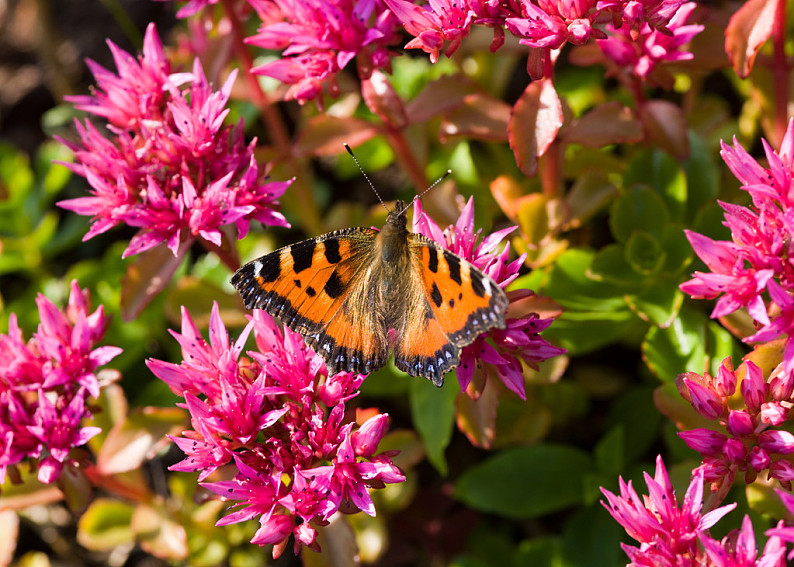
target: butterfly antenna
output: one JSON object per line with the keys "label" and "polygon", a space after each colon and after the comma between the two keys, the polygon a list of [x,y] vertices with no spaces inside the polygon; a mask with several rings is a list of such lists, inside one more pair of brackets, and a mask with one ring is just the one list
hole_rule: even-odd
{"label": "butterfly antenna", "polygon": [[421,193],[415,196],[402,212],[410,208],[417,199],[421,199],[421,197],[432,189],[440,183],[450,175],[451,175],[452,171],[450,168],[445,173],[434,182]]}
{"label": "butterfly antenna", "polygon": [[365,179],[379,200],[382,206],[389,212],[383,200],[369,177],[362,167],[360,163],[350,147],[347,143],[344,143],[344,147],[351,156]]}

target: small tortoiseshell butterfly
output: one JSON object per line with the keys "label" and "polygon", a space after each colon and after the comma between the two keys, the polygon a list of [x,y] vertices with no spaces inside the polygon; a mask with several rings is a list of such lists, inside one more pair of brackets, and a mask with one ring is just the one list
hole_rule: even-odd
{"label": "small tortoiseshell butterfly", "polygon": [[366,228],[351,228],[332,232],[282,248],[246,264],[230,280],[243,298],[246,308],[263,309],[286,326],[304,336],[307,344],[325,359],[330,373],[349,371],[365,374],[382,367],[393,349],[396,367],[413,376],[425,376],[437,386],[443,385],[443,375],[460,364],[459,351],[491,327],[505,328],[505,310],[509,302],[503,290],[493,280],[471,264],[425,236],[407,231],[406,203],[397,202],[395,209],[389,213],[382,231]]}

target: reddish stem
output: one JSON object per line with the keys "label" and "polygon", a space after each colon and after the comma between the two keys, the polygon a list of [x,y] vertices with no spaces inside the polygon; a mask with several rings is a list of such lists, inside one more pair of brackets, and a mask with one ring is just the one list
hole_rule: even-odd
{"label": "reddish stem", "polygon": [[789,83],[788,68],[785,50],[786,30],[786,0],[778,0],[776,8],[772,32],[773,38],[773,66],[772,71],[774,79],[775,103],[773,131],[775,138],[774,146],[778,147],[784,138],[788,122],[787,107],[789,96]]}
{"label": "reddish stem", "polygon": [[420,165],[409,144],[404,135],[404,131],[396,128],[388,128],[386,132],[390,143],[395,152],[396,157],[410,178],[416,189],[417,195],[429,186],[424,172],[424,168]]}

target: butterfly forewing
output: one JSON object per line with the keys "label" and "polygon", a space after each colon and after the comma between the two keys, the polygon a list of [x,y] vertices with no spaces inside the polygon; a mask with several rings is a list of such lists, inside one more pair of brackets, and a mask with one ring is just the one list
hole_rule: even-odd
{"label": "butterfly forewing", "polygon": [[232,277],[232,283],[243,297],[246,307],[263,309],[291,329],[304,335],[308,345],[325,359],[330,372],[348,371],[367,372],[382,365],[388,354],[388,345],[378,340],[377,325],[373,318],[373,311],[362,304],[366,299],[366,283],[368,268],[373,263],[372,256],[375,230],[363,228],[354,228],[334,232],[285,247],[246,264]]}

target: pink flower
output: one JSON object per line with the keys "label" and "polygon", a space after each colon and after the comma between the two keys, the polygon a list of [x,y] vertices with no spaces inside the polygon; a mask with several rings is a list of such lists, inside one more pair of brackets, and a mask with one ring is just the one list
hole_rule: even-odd
{"label": "pink flower", "polygon": [[80,142],[61,141],[75,152],[76,162],[63,164],[86,178],[91,188],[91,196],[61,201],[58,205],[82,215],[92,215],[91,227],[84,241],[123,223],[140,229],[124,252],[124,257],[146,251],[164,242],[175,255],[195,239],[221,247],[223,226],[234,225],[239,239],[246,235],[251,221],[286,227],[286,220],[277,210],[279,198],[291,182],[263,182],[253,155],[254,142],[248,145],[243,141],[242,122],[235,127],[223,126],[228,110],[226,106],[236,74],[232,73],[219,91],[213,91],[197,58],[191,73],[172,74],[154,26],[147,28],[142,57],[137,59],[109,42],[118,70],[116,75],[92,62],[88,63],[97,80],[97,90],[92,96],[67,97],[77,108],[108,120],[110,136],[105,138],[87,119],[85,124],[75,123]]}
{"label": "pink flower", "polygon": [[441,49],[447,44],[445,55],[449,57],[458,49],[463,39],[467,37],[471,26],[476,15],[470,6],[468,0],[429,0],[429,6],[419,6],[408,0],[384,0],[387,5],[404,26],[407,32],[415,37],[404,47],[409,48],[420,48],[430,55],[431,62],[437,62]]}
{"label": "pink flower", "polygon": [[[659,63],[689,60],[693,57],[692,53],[681,49],[705,28],[701,25],[685,25],[687,19],[696,6],[693,1],[679,6],[675,3],[675,15],[661,26],[662,19],[652,26],[645,17],[638,14],[627,18],[627,11],[623,12],[624,21],[622,25],[607,25],[607,39],[598,39],[596,43],[607,58],[628,72],[646,79]],[[631,2],[626,5],[626,10],[641,3]]]}
{"label": "pink flower", "polygon": [[597,6],[599,10],[607,11],[613,15],[613,27],[618,28],[622,27],[622,23],[627,25],[632,32],[632,37],[636,37],[645,24],[665,34],[671,32],[667,27],[685,0],[599,0]]}
{"label": "pink flower", "polygon": [[786,339],[782,370],[769,385],[779,390],[779,402],[794,389],[794,342],[790,339],[794,328],[794,265],[789,261],[794,254],[794,224],[790,212],[794,200],[790,189],[794,178],[794,121],[790,121],[779,152],[774,152],[766,141],[761,140],[769,167],[762,167],[735,140],[733,147],[723,143],[721,156],[753,200],[750,207],[720,203],[725,211],[725,225],[731,230],[732,242],[715,241],[693,233],[687,234],[694,249],[713,273],[707,274],[696,272],[694,279],[681,285],[681,289],[694,297],[719,298],[712,317],[723,316],[743,306],[760,327],[756,333],[743,339],[747,342],[766,342],[782,336]]}
{"label": "pink flower", "polygon": [[719,488],[729,488],[737,472],[744,472],[746,482],[750,483],[765,469],[769,475],[788,487],[789,468],[778,463],[787,463],[785,456],[794,452],[794,435],[786,431],[770,428],[783,423],[787,410],[791,406],[790,391],[784,388],[770,388],[771,384],[779,379],[781,366],[774,370],[766,381],[760,368],[751,361],[743,362],[739,369],[743,372],[739,398],[734,394],[735,386],[726,389],[724,384],[736,384],[737,379],[730,360],[725,358],[716,379],[704,374],[687,373],[677,376],[676,383],[683,398],[690,402],[700,415],[716,422],[714,427],[720,431],[702,428],[678,433],[689,447],[701,454],[705,479]]}
{"label": "pink flower", "polygon": [[520,4],[522,13],[520,17],[510,17],[506,19],[506,28],[521,39],[520,43],[536,48],[557,49],[567,42],[577,45],[586,43],[592,34],[597,37],[606,37],[600,30],[593,28],[593,22],[599,13],[594,10],[595,0],[572,0],[563,2],[554,0],[541,0],[536,4],[528,0],[521,0]]}
{"label": "pink flower", "polygon": [[[697,544],[698,538],[721,518],[736,507],[735,503],[702,514],[704,473],[701,467],[695,470],[680,508],[660,455],[656,461],[656,470],[653,478],[644,472],[645,482],[648,488],[648,495],[640,498],[631,484],[619,479],[619,496],[603,488],[600,489],[608,501],[602,503],[612,516],[626,531],[629,536],[640,543],[640,547],[633,547],[625,544],[621,545],[634,565],[703,565],[704,554]],[[688,558],[686,563],[680,563],[680,558]]]}
{"label": "pink flower", "polygon": [[[781,537],[773,536],[768,539],[763,551],[759,558],[752,524],[749,516],[745,515],[740,529],[732,532],[720,541],[712,539],[708,534],[701,532],[699,538],[710,565],[717,567],[786,567],[786,549]],[[768,530],[767,535],[776,530]]]}
{"label": "pink flower", "polygon": [[297,100],[301,103],[318,98],[326,85],[333,96],[337,93],[336,76],[352,59],[358,58],[359,73],[366,79],[373,69],[389,67],[391,55],[386,47],[396,41],[397,21],[379,0],[273,0],[281,13],[282,19],[270,18],[262,24],[257,34],[247,39],[248,43],[267,49],[282,50],[282,59],[256,67],[254,73],[274,77],[290,86],[284,98]]}
{"label": "pink flower", "polygon": [[104,334],[109,322],[101,305],[90,314],[88,292],[80,289],[76,281],[72,281],[68,306],[63,312],[41,294],[36,300],[41,321],[37,331],[29,341],[25,343],[14,313],[9,319],[9,335],[0,335],[0,438],[3,448],[0,452],[0,484],[4,481],[7,468],[29,458],[38,464],[39,480],[46,483],[57,481],[65,464],[71,464],[70,452],[73,447],[81,446],[101,431],[99,427],[82,427],[81,420],[92,416],[85,403],[88,397],[97,398],[102,386],[116,375],[106,370],[101,381],[96,370],[121,353],[122,349],[111,346],[95,347]]}
{"label": "pink flower", "polygon": [[[525,400],[525,394],[522,361],[535,369],[538,363],[564,353],[565,349],[553,346],[538,334],[552,324],[552,319],[540,319],[536,313],[516,313],[517,317],[507,317],[505,329],[492,329],[478,338],[460,353],[461,364],[456,373],[462,390],[466,391],[476,372],[485,376],[489,370],[495,373],[509,389]],[[456,224],[442,231],[422,210],[420,200],[414,200],[413,231],[426,235],[476,266],[503,288],[518,276],[518,271],[524,260],[524,255],[509,263],[509,243],[500,252],[495,252],[501,242],[515,227],[506,228],[493,233],[479,242],[481,231],[474,231],[474,218],[473,199],[469,199]],[[517,305],[528,296],[524,289],[507,294],[512,305]],[[494,344],[485,341],[489,337]]]}
{"label": "pink flower", "polygon": [[[182,333],[172,333],[182,347],[183,362],[176,364],[155,360],[146,361],[150,369],[186,400],[183,405],[191,414],[192,429],[173,439],[187,456],[171,469],[199,472],[199,481],[206,481],[221,466],[229,469],[230,480],[201,483],[204,487],[236,503],[232,512],[219,521],[219,526],[259,517],[260,527],[251,541],[258,545],[274,544],[274,556],[281,553],[290,535],[294,536],[296,554],[302,545],[318,551],[315,527],[327,524],[331,516],[341,509],[349,512],[356,508],[374,516],[375,510],[368,491],[406,478],[391,461],[392,453],[377,453],[377,447],[387,428],[387,414],[376,414],[358,428],[346,413],[345,402],[356,396],[363,377],[345,373],[327,378],[323,359],[307,347],[299,334],[283,329],[265,312],[256,310],[240,336],[232,343],[215,304],[210,315],[209,343],[202,338],[187,311],[183,309]],[[241,352],[252,331],[260,352]]]}

